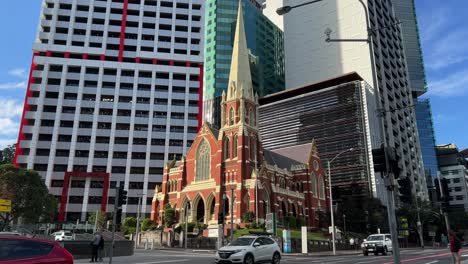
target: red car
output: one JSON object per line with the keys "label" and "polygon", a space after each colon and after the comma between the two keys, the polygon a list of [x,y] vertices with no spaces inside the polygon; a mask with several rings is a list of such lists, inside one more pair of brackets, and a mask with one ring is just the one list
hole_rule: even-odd
{"label": "red car", "polygon": [[37,263],[72,264],[74,263],[73,256],[56,242],[52,241],[16,236],[0,236],[0,264],[6,263],[11,264],[26,264]]}

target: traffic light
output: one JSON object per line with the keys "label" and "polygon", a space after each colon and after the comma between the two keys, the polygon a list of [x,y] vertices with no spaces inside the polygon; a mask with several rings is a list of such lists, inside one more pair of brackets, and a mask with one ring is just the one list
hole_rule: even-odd
{"label": "traffic light", "polygon": [[379,172],[383,173],[386,172],[386,165],[384,148],[382,146],[381,148],[372,150],[373,159],[374,169],[375,172]]}
{"label": "traffic light", "polygon": [[389,172],[393,174],[395,179],[397,179],[399,178],[401,169],[400,169],[398,161],[398,157],[396,153],[396,149],[393,147],[388,147],[386,150],[389,166]]}
{"label": "traffic light", "polygon": [[224,217],[225,219],[224,213],[220,212],[219,214],[218,212],[218,224],[220,225],[224,224]]}
{"label": "traffic light", "polygon": [[408,177],[404,177],[406,178],[398,179],[398,188],[400,201],[407,204],[411,204],[412,200],[412,184],[409,178]]}
{"label": "traffic light", "polygon": [[449,207],[450,207],[449,204],[450,191],[448,185],[448,180],[444,178],[443,177],[440,181],[442,192],[441,203],[441,207],[444,212],[448,211]]}
{"label": "traffic light", "polygon": [[115,224],[116,230],[120,230],[121,223],[122,217],[122,209],[117,209],[116,214],[116,222]]}
{"label": "traffic light", "polygon": [[128,191],[124,190],[123,186],[120,186],[118,190],[118,207],[121,207],[122,205],[127,203],[127,192]]}

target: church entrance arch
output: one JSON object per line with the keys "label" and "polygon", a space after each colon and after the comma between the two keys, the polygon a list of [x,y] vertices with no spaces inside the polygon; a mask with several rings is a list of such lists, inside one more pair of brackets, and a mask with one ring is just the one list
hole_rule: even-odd
{"label": "church entrance arch", "polygon": [[205,202],[201,195],[198,193],[193,201],[193,216],[195,216],[191,219],[198,223],[206,223],[206,209]]}

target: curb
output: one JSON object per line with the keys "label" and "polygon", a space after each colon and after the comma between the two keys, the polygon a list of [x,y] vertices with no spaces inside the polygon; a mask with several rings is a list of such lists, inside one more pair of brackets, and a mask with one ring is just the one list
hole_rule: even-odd
{"label": "curb", "polygon": [[353,256],[363,254],[360,252],[348,252],[350,253],[346,253],[338,254],[334,255],[330,253],[309,253],[305,254],[299,253],[284,253],[281,255],[286,256],[294,256],[313,257],[330,257],[349,256]]}

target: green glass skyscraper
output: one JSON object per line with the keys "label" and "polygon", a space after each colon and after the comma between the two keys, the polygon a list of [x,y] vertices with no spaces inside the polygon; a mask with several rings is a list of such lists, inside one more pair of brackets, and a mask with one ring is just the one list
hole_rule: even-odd
{"label": "green glass skyscraper", "polygon": [[[227,90],[234,32],[239,0],[206,0],[205,7],[204,80],[204,95],[203,112],[205,120],[218,127],[220,120],[220,97],[223,91]],[[255,92],[261,97],[285,89],[284,72],[284,55],[283,32],[266,17],[262,13],[261,5],[254,0],[242,0],[246,30],[247,44],[251,54],[250,59],[253,87]]]}

